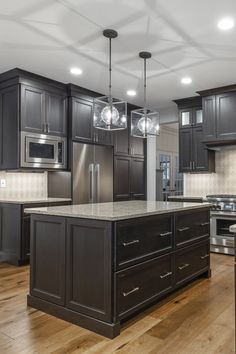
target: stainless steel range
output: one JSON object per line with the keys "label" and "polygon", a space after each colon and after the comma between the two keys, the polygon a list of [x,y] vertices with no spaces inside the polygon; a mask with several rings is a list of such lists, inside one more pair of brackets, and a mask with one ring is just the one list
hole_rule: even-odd
{"label": "stainless steel range", "polygon": [[234,255],[234,236],[229,230],[230,226],[236,223],[236,195],[221,194],[219,195],[207,195],[206,200],[212,204],[211,211],[211,224],[210,228],[211,244],[211,251],[214,252],[227,254]]}

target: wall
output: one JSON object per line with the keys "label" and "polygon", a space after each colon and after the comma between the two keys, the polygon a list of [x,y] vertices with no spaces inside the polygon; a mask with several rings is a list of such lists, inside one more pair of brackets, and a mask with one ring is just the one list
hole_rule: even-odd
{"label": "wall", "polygon": [[216,152],[216,173],[208,174],[184,174],[184,195],[191,196],[205,196],[208,194],[219,194],[223,193],[230,194],[236,194],[236,149],[229,148],[231,149],[221,150],[220,152]]}
{"label": "wall", "polygon": [[39,198],[47,196],[47,172],[41,173],[28,173],[14,172],[16,173],[10,172],[0,171],[0,179],[6,179],[6,188],[0,188],[0,199],[3,198]]}
{"label": "wall", "polygon": [[160,125],[160,134],[157,138],[157,151],[162,151],[167,152],[178,153],[179,149],[179,140],[178,129],[178,125],[177,123],[175,124],[168,124]]}

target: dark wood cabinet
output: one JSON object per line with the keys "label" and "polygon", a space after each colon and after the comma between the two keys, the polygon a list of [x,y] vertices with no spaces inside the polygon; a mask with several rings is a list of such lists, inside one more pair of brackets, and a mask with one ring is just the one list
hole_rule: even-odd
{"label": "dark wood cabinet", "polygon": [[138,138],[130,136],[130,155],[132,156],[139,157],[143,158],[145,154],[145,149],[146,139],[142,138]]}
{"label": "dark wood cabinet", "polygon": [[117,155],[123,155],[128,156],[129,154],[130,149],[129,144],[129,130],[127,129],[123,130],[117,131],[114,133],[114,154]]}
{"label": "dark wood cabinet", "polygon": [[203,110],[203,114],[204,118],[203,123],[203,134],[204,140],[212,140],[216,139],[216,98],[213,94],[213,96],[204,97],[202,98]]}
{"label": "dark wood cabinet", "polygon": [[76,218],[32,214],[31,228],[32,232],[30,282],[30,294],[28,298],[28,305],[50,314],[111,338],[119,335],[121,322],[167,295],[200,275],[209,278],[211,274],[210,269],[209,208],[200,206],[199,209],[174,212],[167,212],[163,214],[114,221]]}
{"label": "dark wood cabinet", "polygon": [[31,227],[31,233],[32,233],[30,250],[31,256],[30,267],[31,265],[31,272],[30,291],[32,295],[59,305],[65,305],[65,253],[66,241],[65,218],[53,217],[48,216],[46,219],[39,216],[36,220],[33,220]]}
{"label": "dark wood cabinet", "polygon": [[179,109],[179,119],[180,127],[183,128],[188,128],[194,126],[202,125],[203,121],[203,114],[201,105],[200,105],[196,107]]}
{"label": "dark wood cabinet", "polygon": [[90,220],[89,237],[87,233],[89,223],[85,220],[77,220],[72,218],[67,220],[67,248],[66,294],[66,306],[70,309],[95,318],[106,321],[111,321],[112,312],[111,311],[111,297],[110,297],[112,286],[111,276],[112,264],[112,240],[110,236],[111,229],[111,225],[103,221]]}
{"label": "dark wood cabinet", "polygon": [[21,85],[20,89],[21,91],[21,105],[20,103],[21,111],[20,115],[21,125],[21,131],[28,131],[41,134],[47,134],[63,136],[67,136],[67,98],[65,94],[63,95],[35,87],[27,85]]}
{"label": "dark wood cabinet", "polygon": [[118,201],[136,199],[142,200],[146,198],[146,177],[145,160],[141,159],[134,158],[122,156],[114,156],[114,201]]}
{"label": "dark wood cabinet", "polygon": [[222,140],[235,140],[236,138],[236,92],[230,92],[226,93],[220,94],[216,96],[216,117],[217,135],[217,139]]}
{"label": "dark wood cabinet", "polygon": [[91,101],[88,101],[77,98],[71,97],[70,100],[70,109],[69,111],[71,115],[72,126],[72,130],[71,134],[72,136],[72,140],[77,141],[92,142],[93,138],[92,129],[92,112],[93,106]]}
{"label": "dark wood cabinet", "polygon": [[181,172],[199,172],[203,171],[210,172],[215,172],[215,156],[214,151],[207,149],[207,146],[202,142],[203,138],[203,130],[202,126],[196,126],[186,129],[180,129],[179,134],[179,158],[180,164],[179,168]]}

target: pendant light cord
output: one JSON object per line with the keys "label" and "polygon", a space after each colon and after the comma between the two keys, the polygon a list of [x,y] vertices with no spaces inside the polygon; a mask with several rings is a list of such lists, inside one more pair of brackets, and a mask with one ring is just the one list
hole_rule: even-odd
{"label": "pendant light cord", "polygon": [[145,117],[147,112],[146,105],[146,100],[147,102],[146,95],[147,80],[146,78],[146,59],[144,59],[144,109]]}
{"label": "pendant light cord", "polygon": [[109,38],[109,96],[111,100],[111,90],[112,86],[111,81],[112,80],[111,77],[112,73],[111,62],[111,38]]}

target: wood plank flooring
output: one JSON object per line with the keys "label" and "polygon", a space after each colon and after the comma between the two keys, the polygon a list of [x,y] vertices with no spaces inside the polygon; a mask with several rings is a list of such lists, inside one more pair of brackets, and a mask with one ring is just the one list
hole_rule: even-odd
{"label": "wood plank flooring", "polygon": [[18,268],[4,264],[0,264],[0,354],[30,354],[39,353],[46,354],[50,353],[57,354],[71,353],[76,354],[82,353],[91,354],[109,354],[113,353],[126,354],[134,353],[139,354],[203,354],[220,353],[227,354],[234,353],[234,267],[234,257],[212,254],[212,279],[200,279],[157,304],[123,325],[121,335],[113,340],[110,340],[86,330],[53,317],[31,308],[27,308],[26,299],[28,289],[29,267]]}

